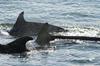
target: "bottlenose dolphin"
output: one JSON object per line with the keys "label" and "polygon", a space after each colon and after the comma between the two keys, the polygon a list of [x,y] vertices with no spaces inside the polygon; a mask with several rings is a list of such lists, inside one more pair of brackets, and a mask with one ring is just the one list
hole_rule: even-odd
{"label": "bottlenose dolphin", "polygon": [[14,41],[9,43],[5,45],[0,44],[0,53],[9,53],[7,54],[12,53],[21,53],[29,50],[26,48],[26,42],[30,40],[34,40],[33,39],[32,37],[25,36],[20,38],[19,38]]}
{"label": "bottlenose dolphin", "polygon": [[[44,23],[43,23],[29,22],[25,21],[24,16],[24,12],[21,12],[18,17],[16,22],[13,27],[9,32],[10,35],[15,36],[21,37],[24,36],[32,36],[37,34],[40,30]],[[48,31],[51,32],[56,32],[65,31],[63,28],[49,24],[48,25]]]}
{"label": "bottlenose dolphin", "polygon": [[100,41],[100,37],[94,37],[80,36],[56,36],[49,34],[48,30],[49,24],[47,23],[45,23],[42,27],[38,34],[37,33],[37,37],[36,41],[38,44],[39,45],[43,47],[46,46],[44,45],[50,46],[49,40],[50,41],[56,39],[70,39],[79,40],[83,40],[96,41]]}

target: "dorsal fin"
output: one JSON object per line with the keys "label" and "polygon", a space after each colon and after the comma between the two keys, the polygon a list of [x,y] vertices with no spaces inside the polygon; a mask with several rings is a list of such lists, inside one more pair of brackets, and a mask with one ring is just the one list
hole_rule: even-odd
{"label": "dorsal fin", "polygon": [[18,24],[24,23],[25,22],[24,15],[24,11],[20,13],[16,21],[15,25]]}
{"label": "dorsal fin", "polygon": [[51,36],[48,31],[48,27],[49,27],[48,23],[45,23],[42,27],[41,29],[37,35],[37,37],[36,41],[39,45],[43,46],[48,44],[50,40]]}
{"label": "dorsal fin", "polygon": [[16,22],[13,27],[10,31],[9,34],[12,35],[20,35],[20,31],[19,33],[20,29],[24,29],[21,27],[25,26],[25,22],[26,22],[24,19],[24,11],[20,13],[16,21]]}
{"label": "dorsal fin", "polygon": [[25,37],[18,38],[15,40],[7,44],[7,45],[12,46],[18,46],[19,44],[19,47],[26,44],[27,41],[32,40],[33,40],[33,38],[29,36],[23,36]]}
{"label": "dorsal fin", "polygon": [[17,27],[23,25],[25,21],[24,16],[24,11],[20,13],[17,19],[15,25],[14,23],[14,27],[17,26]]}
{"label": "dorsal fin", "polygon": [[28,36],[24,36],[24,37],[19,38],[5,45],[1,45],[0,43],[0,53],[8,53],[6,54],[13,53],[22,53],[28,51],[28,49],[26,47],[26,42],[30,40],[33,40],[33,38]]}

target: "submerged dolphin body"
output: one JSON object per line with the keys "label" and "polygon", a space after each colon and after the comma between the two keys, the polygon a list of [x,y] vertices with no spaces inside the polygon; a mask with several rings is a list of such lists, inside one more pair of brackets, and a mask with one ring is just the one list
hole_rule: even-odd
{"label": "submerged dolphin body", "polygon": [[16,41],[11,42],[6,45],[4,45],[0,44],[0,53],[9,53],[7,54],[12,53],[21,53],[27,51],[28,51],[26,47],[26,42],[30,40],[34,40],[33,39],[32,37],[31,37],[26,36],[22,37],[18,39],[14,40]]}
{"label": "submerged dolphin body", "polygon": [[[44,23],[43,23],[29,22],[25,21],[24,16],[24,12],[21,12],[18,17],[16,22],[13,27],[9,32],[10,35],[15,36],[21,37],[24,36],[32,36],[37,34],[40,30]],[[49,28],[48,26],[48,31],[51,32],[56,32],[65,31],[63,28],[56,26],[48,24]]]}

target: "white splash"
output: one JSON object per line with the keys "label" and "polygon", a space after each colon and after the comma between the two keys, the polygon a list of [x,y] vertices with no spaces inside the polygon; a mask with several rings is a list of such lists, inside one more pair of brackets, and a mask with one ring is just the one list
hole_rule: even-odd
{"label": "white splash", "polygon": [[36,47],[40,47],[39,46],[35,41],[36,40],[31,40],[27,42],[26,45],[26,46],[28,50],[32,50],[36,48]]}
{"label": "white splash", "polygon": [[9,33],[8,32],[4,30],[0,30],[0,34],[3,35],[7,35],[8,37]]}

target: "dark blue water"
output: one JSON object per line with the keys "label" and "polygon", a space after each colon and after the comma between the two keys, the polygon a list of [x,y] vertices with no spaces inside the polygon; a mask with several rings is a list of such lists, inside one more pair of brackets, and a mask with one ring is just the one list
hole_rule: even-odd
{"label": "dark blue water", "polygon": [[[100,1],[98,0],[0,0],[0,24],[3,23],[6,25],[0,25],[0,43],[5,44],[14,40],[9,35],[5,30],[9,30],[12,26],[10,26],[7,24],[5,23],[15,23],[16,20],[19,13],[23,11],[25,12],[25,14],[24,16],[27,21],[34,22],[43,22],[41,23],[47,22],[54,25],[57,25],[69,30],[69,31],[67,34],[66,32],[58,33],[56,34],[65,35],[72,35],[91,36],[95,36],[99,37],[100,35]],[[56,47],[56,49],[36,51],[36,50],[29,52],[25,54],[19,55],[21,54],[8,55],[10,54],[0,54],[0,66],[100,66],[100,46],[99,44],[100,42],[79,41],[79,40],[72,42],[74,43],[69,43],[68,41],[64,40],[57,40],[53,41]]]}

